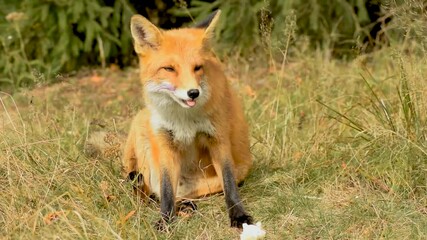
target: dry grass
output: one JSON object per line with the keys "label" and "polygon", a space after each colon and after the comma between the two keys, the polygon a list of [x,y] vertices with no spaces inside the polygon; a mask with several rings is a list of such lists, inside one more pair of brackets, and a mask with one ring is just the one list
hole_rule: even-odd
{"label": "dry grass", "polygon": [[[256,60],[247,63],[241,59],[227,59],[227,72],[244,100],[247,117],[251,125],[252,149],[255,160],[255,166],[240,192],[249,212],[265,227],[268,239],[304,239],[319,238],[370,239],[375,238],[398,239],[427,239],[427,150],[426,143],[427,83],[427,57],[414,54],[404,54],[395,49],[386,48],[376,53],[348,62],[329,59],[321,52],[299,51],[285,62],[283,72],[280,65],[267,67]],[[131,118],[142,105],[136,69],[117,71],[110,69],[70,79],[60,84],[22,92],[11,96],[1,92],[0,119],[0,234],[7,239],[237,239],[239,232],[229,227],[223,195],[215,195],[198,203],[199,211],[191,218],[180,218],[172,224],[170,233],[157,233],[152,226],[159,216],[157,203],[140,203],[132,193],[130,184],[121,177],[119,158],[96,159],[85,156],[83,146],[90,133],[100,128],[112,132],[126,132]],[[402,72],[406,77],[412,102],[418,113],[412,129],[405,120],[404,111],[396,89],[402,83]],[[396,128],[392,130],[374,109],[381,103],[375,101],[376,93],[385,103]],[[355,129],[349,120],[359,123],[364,129]],[[366,78],[375,93],[371,93],[362,77]]]}

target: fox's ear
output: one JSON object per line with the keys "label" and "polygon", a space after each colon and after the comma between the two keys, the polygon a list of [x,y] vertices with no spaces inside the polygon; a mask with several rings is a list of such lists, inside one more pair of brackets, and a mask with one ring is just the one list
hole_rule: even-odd
{"label": "fox's ear", "polygon": [[203,28],[205,29],[204,38],[206,40],[213,38],[214,34],[215,28],[219,19],[221,12],[221,10],[217,10],[209,15],[207,18],[194,26],[196,28]]}
{"label": "fox's ear", "polygon": [[133,38],[135,42],[135,52],[139,53],[143,52],[145,48],[149,48],[156,49],[161,43],[162,34],[159,28],[158,28],[148,20],[144,17],[140,15],[134,15],[131,19],[131,33]]}

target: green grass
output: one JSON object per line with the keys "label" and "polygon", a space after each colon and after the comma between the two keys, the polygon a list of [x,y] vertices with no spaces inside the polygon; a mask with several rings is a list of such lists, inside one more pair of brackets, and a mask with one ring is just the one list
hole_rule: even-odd
{"label": "green grass", "polygon": [[[279,66],[269,68],[258,62],[247,62],[239,58],[226,60],[227,72],[243,99],[247,117],[251,127],[252,152],[255,160],[254,168],[240,190],[240,194],[248,210],[257,221],[261,221],[267,232],[267,239],[378,239],[427,239],[427,105],[427,57],[414,54],[405,54],[389,47],[375,53],[347,62],[329,59],[323,52],[297,52],[285,62],[282,72]],[[101,128],[108,131],[126,132],[132,117],[142,105],[136,68],[123,71],[104,70],[98,72],[100,78],[94,77],[92,73],[68,79],[63,83],[9,95],[0,92],[0,235],[7,239],[171,239],[238,239],[239,231],[230,228],[223,195],[212,196],[198,203],[199,211],[190,218],[179,218],[172,224],[170,233],[157,233],[152,224],[159,218],[158,203],[141,203],[132,193],[130,184],[121,177],[119,158],[95,159],[84,155],[84,144],[91,133]],[[126,214],[135,210],[135,214],[124,220]],[[57,218],[48,222],[48,216]]]}

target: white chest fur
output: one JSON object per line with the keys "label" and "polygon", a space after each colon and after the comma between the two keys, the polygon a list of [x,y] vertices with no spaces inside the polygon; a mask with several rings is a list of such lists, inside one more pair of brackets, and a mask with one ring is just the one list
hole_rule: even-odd
{"label": "white chest fur", "polygon": [[203,109],[202,108],[186,109],[176,105],[177,106],[166,106],[159,109],[151,109],[152,113],[151,118],[151,123],[154,131],[157,131],[163,129],[169,130],[173,132],[174,140],[182,144],[188,145],[194,142],[197,133],[205,133],[210,135],[214,135],[215,129],[208,117],[202,113]]}

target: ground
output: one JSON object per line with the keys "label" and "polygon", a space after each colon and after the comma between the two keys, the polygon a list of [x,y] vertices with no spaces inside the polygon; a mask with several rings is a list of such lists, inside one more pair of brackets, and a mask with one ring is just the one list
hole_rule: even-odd
{"label": "ground", "polygon": [[[226,72],[236,90],[243,99],[246,115],[251,128],[251,149],[255,162],[252,171],[239,191],[247,209],[257,221],[261,221],[267,233],[267,239],[370,239],[374,238],[397,239],[427,239],[427,164],[426,123],[427,59],[418,54],[409,54],[386,48],[377,52],[346,61],[331,58],[324,52],[297,52],[285,60],[261,64],[256,59],[224,58]],[[159,205],[155,202],[142,203],[133,194],[131,186],[120,173],[120,153],[114,150],[116,141],[106,139],[111,150],[106,156],[92,157],[84,153],[85,143],[92,133],[101,130],[117,134],[126,133],[132,117],[143,106],[137,68],[122,69],[112,68],[92,70],[65,79],[61,83],[18,92],[10,95],[1,91],[0,122],[0,236],[10,239],[238,239],[239,231],[230,227],[223,195],[219,194],[198,201],[198,211],[191,217],[179,216],[167,233],[156,232],[152,225],[159,217]]]}

